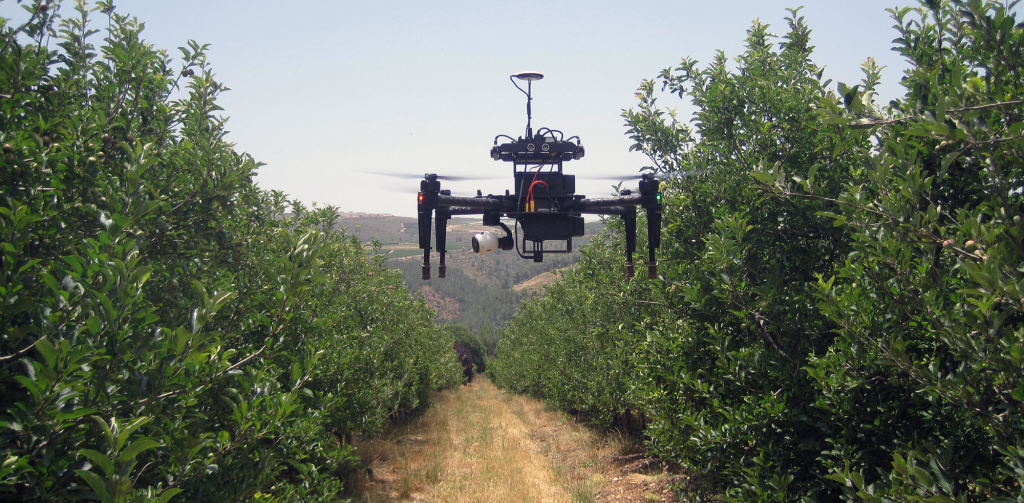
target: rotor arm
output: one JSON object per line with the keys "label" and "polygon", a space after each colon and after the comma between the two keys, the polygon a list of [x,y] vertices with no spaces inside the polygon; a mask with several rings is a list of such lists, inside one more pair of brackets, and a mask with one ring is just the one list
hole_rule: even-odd
{"label": "rotor arm", "polygon": [[[437,198],[437,206],[450,207],[459,207],[460,210],[464,209],[485,210],[494,210],[498,211],[502,210],[502,201],[498,199],[487,197],[464,197],[444,195],[439,195]],[[469,213],[459,213],[463,215]]]}
{"label": "rotor arm", "polygon": [[600,209],[584,210],[573,210],[581,214],[606,215],[621,216],[632,208],[632,206],[612,206]]}
{"label": "rotor arm", "polygon": [[638,194],[605,198],[581,199],[572,201],[568,206],[569,211],[576,211],[584,213],[615,214],[617,213],[606,211],[618,207],[641,206],[644,202],[643,196]]}

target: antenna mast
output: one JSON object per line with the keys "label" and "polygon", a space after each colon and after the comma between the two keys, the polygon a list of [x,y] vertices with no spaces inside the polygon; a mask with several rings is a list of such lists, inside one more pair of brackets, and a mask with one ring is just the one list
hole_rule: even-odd
{"label": "antenna mast", "polygon": [[[525,139],[528,141],[532,140],[532,130],[531,126],[532,112],[531,106],[532,98],[532,81],[543,79],[543,74],[536,72],[521,72],[516,74],[511,75],[510,79],[516,87],[528,97],[527,106],[527,113],[528,119]],[[528,82],[528,90],[524,92],[512,78],[523,80]]]}

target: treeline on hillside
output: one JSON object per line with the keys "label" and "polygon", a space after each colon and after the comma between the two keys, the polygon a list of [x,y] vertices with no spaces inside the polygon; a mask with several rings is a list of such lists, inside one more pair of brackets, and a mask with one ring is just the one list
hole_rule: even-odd
{"label": "treeline on hillside", "polygon": [[[507,251],[499,250],[490,255],[463,254],[469,257],[469,265],[486,281],[504,289],[510,289],[522,282],[552,270],[564,268],[573,264],[578,257],[578,253],[564,254],[548,254],[544,256],[544,262],[538,263],[519,257],[514,250]],[[575,237],[574,250],[578,250],[582,246],[582,242],[589,242],[590,236],[585,239]],[[449,270],[459,264],[453,263]]]}
{"label": "treeline on hillside", "polygon": [[[579,254],[546,256],[545,262],[537,263],[519,258],[514,252],[505,251],[488,255],[479,255],[463,253],[448,259],[446,278],[433,278],[427,282],[421,279],[421,262],[415,259],[392,260],[387,263],[400,272],[411,293],[417,292],[425,286],[458,303],[460,311],[454,318],[442,320],[448,323],[464,325],[476,334],[482,329],[501,327],[514,316],[521,295],[512,289],[516,284],[551,270],[569,267]],[[467,270],[472,270],[473,276],[468,275]]]}
{"label": "treeline on hillside", "polygon": [[[451,334],[433,327],[433,310],[408,294],[399,276],[380,260],[369,260],[358,240],[333,231],[336,214],[333,208],[307,209],[279,193],[259,190],[251,180],[259,164],[227,143],[216,99],[225,87],[214,80],[204,47],[190,42],[178,64],[141,40],[142,22],[119,15],[106,1],[91,7],[81,0],[61,18],[43,2],[28,5],[23,25],[0,18],[0,180],[0,297],[0,499],[7,501],[336,501],[343,477],[359,465],[346,438],[351,432],[376,432],[393,411],[423,409],[430,390],[462,383]],[[109,28],[101,48],[93,46],[92,14]]]}
{"label": "treeline on hillside", "polygon": [[1024,74],[1024,29],[999,1],[928,1],[919,7],[889,10],[896,23],[895,49],[912,64],[902,79],[906,95],[881,108],[872,99],[881,71],[868,59],[862,83],[832,91],[811,59],[810,30],[795,9],[777,47],[763,24],[754,22],[735,65],[721,53],[705,68],[689,58],[660,74],[661,88],[693,102],[698,109],[692,121],[682,121],[655,101],[656,81],[644,81],[637,94],[638,107],[623,113],[636,149],[648,154],[665,180],[661,279],[621,282],[621,242],[609,235],[594,241],[575,268],[543,296],[524,302],[503,336],[489,370],[501,387],[534,395],[608,426],[625,412],[644,421],[651,451],[701,473],[700,481],[685,488],[696,498],[712,493],[728,501],[1024,501],[1024,249],[1024,138]]}
{"label": "treeline on hillside", "polygon": [[401,217],[389,215],[342,213],[339,217],[337,228],[345,230],[349,234],[354,235],[364,243],[368,243],[376,239],[386,244],[409,243],[417,242],[418,238],[416,220],[415,218]]}
{"label": "treeline on hillside", "polygon": [[420,276],[421,272],[421,263],[413,260],[395,260],[388,263],[400,272],[410,293],[415,294],[426,285],[445,297],[457,303],[459,311],[452,319],[438,320],[449,323],[463,325],[474,331],[484,327],[500,326],[513,317],[518,301],[518,294],[510,289],[487,283],[480,282],[464,273],[457,266],[449,265],[445,279],[434,278],[429,281],[423,281]]}

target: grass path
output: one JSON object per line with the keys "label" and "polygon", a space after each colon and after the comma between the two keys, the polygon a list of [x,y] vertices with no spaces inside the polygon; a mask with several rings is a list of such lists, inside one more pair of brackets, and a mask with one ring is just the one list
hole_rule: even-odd
{"label": "grass path", "polygon": [[548,410],[539,402],[522,396],[502,393],[485,378],[478,376],[474,383],[435,396],[433,405],[424,416],[398,428],[381,438],[357,442],[357,453],[371,464],[372,476],[359,482],[357,501],[370,502],[391,501],[456,502],[534,502],[665,501],[664,476],[635,473],[620,478],[624,460],[636,460],[636,444],[616,437],[605,437],[569,421],[563,414]]}

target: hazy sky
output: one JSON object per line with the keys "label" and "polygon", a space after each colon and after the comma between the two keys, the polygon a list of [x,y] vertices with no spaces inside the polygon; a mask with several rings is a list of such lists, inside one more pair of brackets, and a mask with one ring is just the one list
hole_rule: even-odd
{"label": "hazy sky", "polygon": [[[546,76],[534,84],[533,127],[550,127],[582,138],[587,157],[564,164],[567,173],[578,174],[578,192],[594,197],[608,195],[611,181],[583,182],[587,175],[633,174],[649,162],[641,154],[631,153],[620,112],[635,105],[634,92],[641,81],[689,56],[707,65],[718,48],[731,58],[742,52],[745,33],[755,18],[770,24],[772,33],[785,34],[786,8],[800,5],[793,0],[671,1],[537,1],[513,2],[115,0],[116,10],[136,16],[147,24],[143,38],[176,57],[189,39],[211,44],[210,59],[218,80],[233,88],[220,101],[228,117],[229,140],[265,164],[256,179],[261,188],[281,190],[302,201],[336,205],[341,210],[414,216],[417,181],[372,176],[363,172],[503,176],[496,180],[442,184],[457,194],[500,193],[511,187],[510,166],[488,158],[495,135],[521,136],[525,127],[525,97],[509,83],[508,75],[529,69]],[[888,67],[880,93],[883,103],[903,93],[898,82],[906,65],[890,47],[896,32],[885,8],[897,5],[894,0],[849,2],[809,0],[800,12],[811,28],[816,63],[826,66],[825,77],[850,83],[860,82],[860,64],[869,56]],[[659,103],[672,107],[684,105],[678,98],[664,97]],[[17,5],[10,1],[0,3],[7,17]],[[106,26],[97,13],[96,28]],[[911,0],[900,0],[899,5],[917,5]]]}

